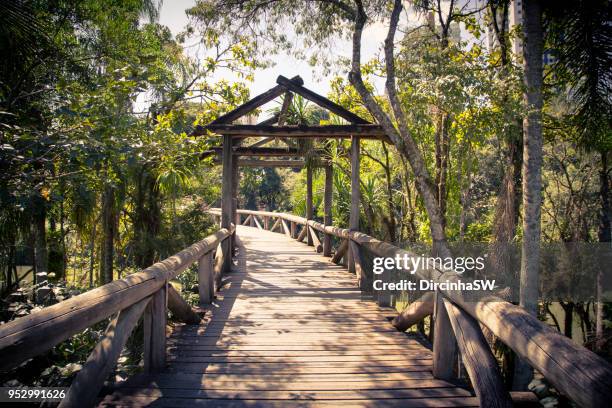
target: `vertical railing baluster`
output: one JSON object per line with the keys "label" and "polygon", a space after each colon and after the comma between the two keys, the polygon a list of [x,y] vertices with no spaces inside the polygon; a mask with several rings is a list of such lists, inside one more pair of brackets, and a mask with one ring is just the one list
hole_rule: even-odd
{"label": "vertical railing baluster", "polygon": [[151,299],[145,310],[144,317],[144,369],[146,373],[155,373],[160,371],[165,367],[166,357],[166,319],[167,297],[167,280],[160,289],[152,295]]}

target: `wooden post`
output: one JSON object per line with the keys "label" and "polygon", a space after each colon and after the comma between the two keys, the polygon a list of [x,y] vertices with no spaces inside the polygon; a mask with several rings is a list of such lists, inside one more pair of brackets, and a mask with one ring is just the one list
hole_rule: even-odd
{"label": "wooden post", "polygon": [[138,322],[150,299],[146,298],[120,311],[116,317],[112,320],[107,328],[103,339],[98,343],[73,381],[66,396],[61,402],[59,406],[63,408],[74,407],[86,407],[95,405],[95,401],[107,378],[116,365],[119,357],[133,329]]}
{"label": "wooden post", "polygon": [[[332,210],[333,188],[333,168],[331,163],[327,162],[324,167],[325,173],[324,198],[324,225],[331,226],[333,222],[332,217]],[[323,256],[331,257],[332,241],[330,234],[324,234],[323,241]]]}
{"label": "wooden post", "polygon": [[[390,290],[383,290],[376,293],[376,299],[379,306],[388,307],[392,307],[392,295]],[[386,268],[380,276],[383,282],[390,282],[392,279],[392,271]]]}
{"label": "wooden post", "polygon": [[[223,135],[223,152],[222,161],[223,165],[222,176],[222,228],[230,228],[232,217],[233,195],[233,190],[232,141],[232,137],[228,135]],[[227,239],[222,243],[223,255],[223,272],[229,271],[231,267],[231,239]]]}
{"label": "wooden post", "polygon": [[[351,146],[351,201],[349,225],[349,230],[354,231],[359,231],[360,202],[360,187],[359,183],[360,161],[360,138],[357,136],[353,136]],[[355,264],[352,253],[353,246],[349,245],[348,252],[348,270],[353,273],[355,272]]]}
{"label": "wooden post", "polygon": [[198,288],[200,300],[200,305],[209,304],[213,302],[215,289],[214,278],[213,261],[214,251],[209,251],[198,260],[198,277],[199,283]]}
{"label": "wooden post", "polygon": [[351,254],[351,258],[358,281],[358,285],[362,292],[370,292],[372,287],[368,287],[368,277],[364,268],[361,255],[361,249],[357,243],[349,239],[348,238],[349,245],[349,249]]}
{"label": "wooden post", "polygon": [[442,299],[451,325],[456,338],[463,362],[481,407],[513,407],[512,400],[504,385],[498,365],[484,336],[478,321],[447,299]]}
{"label": "wooden post", "polygon": [[264,216],[264,228],[265,230],[269,230],[270,224],[269,226],[270,217],[268,216]]}
{"label": "wooden post", "polygon": [[[313,185],[312,178],[312,167],[309,163],[306,169],[307,173],[307,177],[306,184],[307,182],[306,203],[306,219],[310,221],[313,217],[313,196],[312,183]],[[312,246],[313,244],[313,240],[310,232],[307,227],[307,245]]]}
{"label": "wooden post", "polygon": [[439,292],[435,292],[434,317],[434,330],[433,353],[433,374],[435,378],[449,381],[456,378],[454,370],[457,359],[457,345],[451,324],[444,304],[443,297]]}
{"label": "wooden post", "polygon": [[147,373],[155,373],[160,371],[165,367],[166,357],[166,317],[167,295],[167,281],[158,291],[153,294],[150,301],[145,310],[144,317],[144,371]]}
{"label": "wooden post", "polygon": [[296,237],[297,239],[297,226],[295,222],[291,221],[290,224],[291,237],[295,239]]}
{"label": "wooden post", "polygon": [[[238,161],[236,157],[232,157],[232,164],[231,162],[232,170],[231,186],[232,188],[232,206],[231,211],[232,213],[231,220],[235,220],[237,215],[237,205],[238,207],[237,197],[239,182],[239,174]],[[234,245],[232,240],[232,247]],[[235,225],[239,225],[237,222]],[[233,240],[233,236],[232,239]]]}
{"label": "wooden post", "polygon": [[256,216],[254,215],[252,215],[250,219],[250,223],[249,226],[251,227],[255,227],[255,221],[254,221]]}
{"label": "wooden post", "polygon": [[215,253],[213,263],[213,274],[215,285],[214,292],[217,292],[221,286],[223,273],[223,267],[225,263],[225,254],[223,250],[224,245],[223,241],[217,247]]}

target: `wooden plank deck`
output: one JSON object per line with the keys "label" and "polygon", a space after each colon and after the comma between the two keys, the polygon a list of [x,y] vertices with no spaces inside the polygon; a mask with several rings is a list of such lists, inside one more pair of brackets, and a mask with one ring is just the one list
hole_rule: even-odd
{"label": "wooden plank deck", "polygon": [[116,388],[101,401],[101,406],[135,406],[286,407],[340,406],[371,407],[401,406],[406,407],[449,407],[478,406],[477,399],[467,390],[447,382],[434,379],[431,373],[431,352],[416,337],[397,332],[386,319],[393,314],[390,309],[380,308],[372,301],[362,298],[354,276],[315,252],[312,248],[276,233],[238,226],[239,256],[232,272],[225,277],[225,285],[209,315],[210,319],[206,324],[176,327],[168,340],[168,365],[165,371],[156,375],[136,375]]}

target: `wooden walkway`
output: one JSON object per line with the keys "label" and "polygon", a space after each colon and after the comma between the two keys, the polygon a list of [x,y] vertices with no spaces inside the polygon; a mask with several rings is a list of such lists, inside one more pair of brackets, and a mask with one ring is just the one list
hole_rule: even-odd
{"label": "wooden walkway", "polygon": [[279,234],[248,227],[238,227],[239,255],[231,273],[224,277],[225,284],[206,323],[176,327],[168,340],[168,366],[164,372],[154,375],[136,375],[118,387],[101,401],[101,406],[164,406],[257,407],[279,406],[440,407],[477,406],[478,402],[470,391],[447,382],[434,379],[431,373],[431,351],[416,338],[396,331],[387,320],[394,312],[361,297],[354,276],[314,252],[312,248]]}

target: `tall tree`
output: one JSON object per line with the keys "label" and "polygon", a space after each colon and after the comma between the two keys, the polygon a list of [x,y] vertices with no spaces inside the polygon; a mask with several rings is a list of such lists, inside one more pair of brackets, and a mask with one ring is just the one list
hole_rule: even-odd
{"label": "tall tree", "polygon": [[[540,0],[524,0],[523,5],[523,24],[524,40],[523,47],[524,73],[524,83],[525,89],[524,100],[528,110],[523,122],[523,164],[522,169],[523,187],[523,235],[520,280],[520,305],[536,316],[538,310],[540,247],[542,187],[542,116],[543,98],[542,94],[543,72],[543,44],[542,5]],[[520,362],[515,368],[514,389],[525,389],[531,380],[533,375],[532,369],[524,362]]]}

